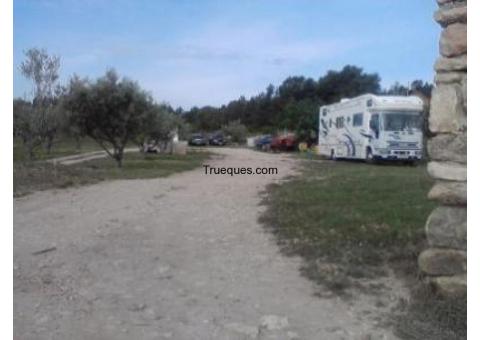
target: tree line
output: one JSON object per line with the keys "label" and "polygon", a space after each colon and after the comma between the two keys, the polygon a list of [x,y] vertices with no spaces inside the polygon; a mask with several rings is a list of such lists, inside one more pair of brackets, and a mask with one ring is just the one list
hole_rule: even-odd
{"label": "tree line", "polygon": [[247,132],[268,133],[285,130],[294,131],[300,140],[314,140],[318,129],[318,106],[332,103],[344,98],[353,97],[366,93],[404,95],[415,91],[428,98],[433,86],[420,80],[413,81],[409,87],[396,83],[388,89],[381,89],[379,75],[375,73],[365,73],[362,68],[348,65],[339,71],[329,71],[317,80],[300,76],[287,77],[277,88],[270,83],[264,91],[248,99],[243,96],[220,107],[206,106],[185,111],[180,108],[175,109],[165,103],[159,103],[135,81],[121,77],[112,68],[102,76],[94,80],[76,75],[72,76],[66,85],[59,84],[60,57],[50,55],[43,49],[33,48],[25,52],[25,59],[20,66],[21,73],[32,82],[32,100],[15,98],[13,103],[14,119],[14,136],[21,140],[30,159],[34,159],[36,150],[43,146],[49,153],[56,138],[60,135],[72,137],[78,141],[86,135],[97,142],[121,167],[125,148],[128,143],[134,143],[142,148],[145,143],[165,144],[171,139],[173,131],[179,131],[185,138],[190,130],[200,132],[222,130],[238,142],[244,141]]}
{"label": "tree line", "polygon": [[320,106],[330,104],[345,98],[350,98],[366,93],[395,95],[420,94],[429,99],[433,85],[421,80],[414,80],[408,87],[397,82],[387,89],[381,89],[379,74],[373,73],[367,73],[357,66],[348,65],[339,71],[329,71],[317,80],[300,76],[293,76],[286,79],[277,87],[271,84],[262,92],[248,99],[243,96],[220,107],[205,106],[200,108],[194,107],[182,115],[196,130],[205,131],[215,130],[230,122],[235,121],[245,125],[251,132],[266,133],[273,133],[284,130],[294,131],[300,139],[314,139],[318,130],[318,110]]}

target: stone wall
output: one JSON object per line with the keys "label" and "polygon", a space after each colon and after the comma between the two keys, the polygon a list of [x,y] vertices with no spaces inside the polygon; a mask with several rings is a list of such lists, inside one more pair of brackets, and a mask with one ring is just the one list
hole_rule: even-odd
{"label": "stone wall", "polygon": [[426,223],[426,232],[429,248],[421,253],[418,260],[420,269],[426,276],[428,281],[439,294],[448,297],[457,297],[466,294],[467,286],[466,275],[467,253],[467,132],[467,0],[437,0],[439,7],[433,18],[443,27],[439,45],[440,55],[435,64],[435,87],[432,93],[429,122],[429,128],[433,135],[427,143],[430,160],[427,167],[430,176],[436,180],[428,195],[429,199],[436,200],[440,204],[430,215]]}

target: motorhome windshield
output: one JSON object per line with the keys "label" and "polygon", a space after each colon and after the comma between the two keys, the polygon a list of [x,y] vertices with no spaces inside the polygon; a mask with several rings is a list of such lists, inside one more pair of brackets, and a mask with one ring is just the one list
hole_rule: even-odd
{"label": "motorhome windshield", "polygon": [[399,131],[415,129],[421,129],[422,125],[422,118],[421,113],[417,112],[385,112],[382,114],[383,122],[383,126],[385,131]]}

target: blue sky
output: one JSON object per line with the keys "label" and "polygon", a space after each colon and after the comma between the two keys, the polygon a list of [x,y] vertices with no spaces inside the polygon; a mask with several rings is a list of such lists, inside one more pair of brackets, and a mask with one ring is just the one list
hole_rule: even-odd
{"label": "blue sky", "polygon": [[103,74],[108,67],[114,67],[120,74],[136,80],[158,100],[185,108],[207,105],[217,106],[243,95],[249,97],[263,91],[269,83],[278,85],[289,75],[302,75],[317,79],[330,69],[340,69],[347,64],[361,66],[368,72],[377,72],[382,79],[382,85],[387,88],[395,81],[406,83],[416,78],[433,82],[433,64],[437,55],[440,27],[432,20],[437,1],[428,0],[195,0],[14,0],[14,96],[22,96],[30,94],[31,84],[22,77],[18,70],[25,49],[32,47],[46,48],[48,52],[61,56],[61,81],[65,83],[73,73],[94,78]]}

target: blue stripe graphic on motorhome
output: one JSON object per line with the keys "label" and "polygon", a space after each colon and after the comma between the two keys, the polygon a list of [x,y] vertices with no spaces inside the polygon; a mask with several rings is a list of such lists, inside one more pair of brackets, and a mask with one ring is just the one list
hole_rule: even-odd
{"label": "blue stripe graphic on motorhome", "polygon": [[[348,147],[348,155],[355,156],[356,152],[356,150],[354,142],[352,138],[352,137],[347,134],[345,134],[343,135],[347,138],[351,145],[351,147],[352,148]],[[350,149],[351,150],[351,154],[350,151]]]}
{"label": "blue stripe graphic on motorhome", "polygon": [[325,137],[328,134],[329,130],[324,120],[322,118],[321,120],[321,124],[324,129],[322,132]]}
{"label": "blue stripe graphic on motorhome", "polygon": [[351,155],[354,156],[356,155],[356,150],[355,143],[352,137],[353,134],[351,132],[346,125],[345,127],[344,125],[344,129],[345,129],[347,133],[343,135],[348,139],[351,144],[351,151],[352,151]]}
{"label": "blue stripe graphic on motorhome", "polygon": [[347,155],[348,157],[351,153],[350,145],[345,141],[342,142],[346,145],[347,149]]}
{"label": "blue stripe graphic on motorhome", "polygon": [[364,132],[366,131],[362,129],[360,131],[360,135],[362,135],[364,137],[371,139],[373,138],[373,136]]}

